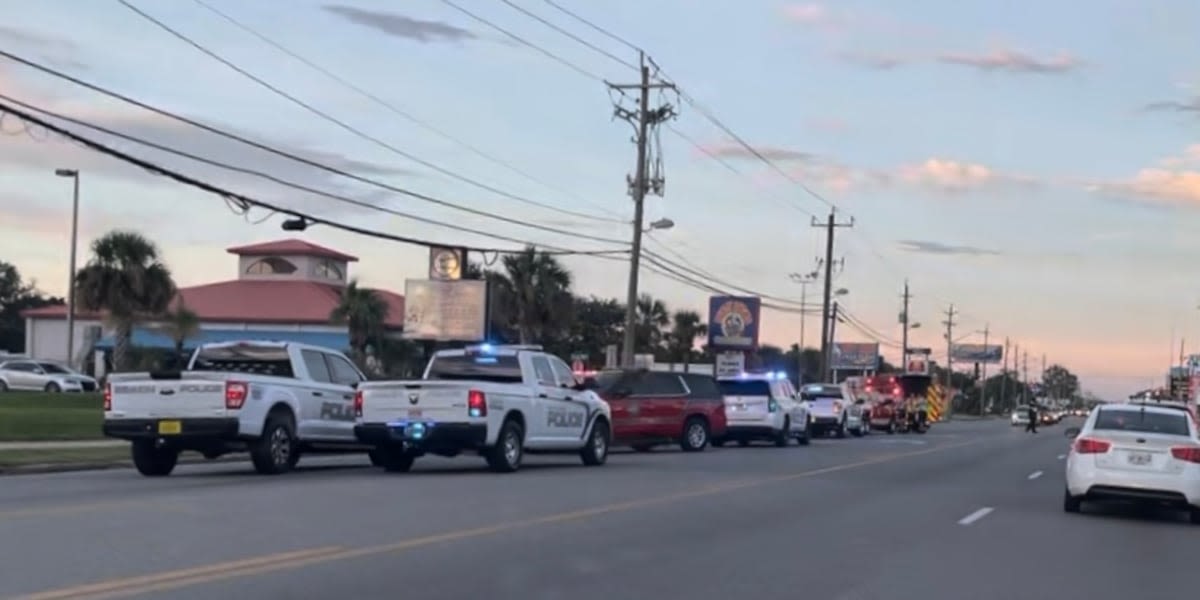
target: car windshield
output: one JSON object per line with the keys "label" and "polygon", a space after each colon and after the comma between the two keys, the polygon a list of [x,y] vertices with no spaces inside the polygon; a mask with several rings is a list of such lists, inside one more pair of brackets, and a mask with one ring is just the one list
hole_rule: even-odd
{"label": "car windshield", "polygon": [[765,381],[755,380],[736,381],[728,380],[718,382],[722,394],[726,396],[763,396],[767,397],[771,396],[769,384]]}
{"label": "car windshield", "polygon": [[1145,433],[1156,433],[1183,436],[1189,436],[1188,418],[1186,414],[1163,413],[1156,411],[1120,409],[1109,409],[1100,411],[1096,418],[1093,430],[1122,431]]}
{"label": "car windshield", "polygon": [[52,363],[38,363],[38,365],[45,373],[60,374],[71,374],[71,371],[59,365]]}

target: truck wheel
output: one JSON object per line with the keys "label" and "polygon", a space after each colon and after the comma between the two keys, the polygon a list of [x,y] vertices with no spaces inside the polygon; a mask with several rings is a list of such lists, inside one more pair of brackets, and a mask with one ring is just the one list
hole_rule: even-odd
{"label": "truck wheel", "polygon": [[44,391],[48,393],[58,393],[62,391],[60,387],[57,383],[51,382],[45,386]]}
{"label": "truck wheel", "polygon": [[887,434],[891,435],[895,434],[897,430],[897,426],[894,418],[889,421],[886,430]]}
{"label": "truck wheel", "polygon": [[250,454],[254,468],[258,473],[266,475],[273,475],[285,473],[293,468],[298,460],[298,454],[294,431],[294,426],[290,417],[285,415],[276,413],[269,416],[264,427],[263,435],[251,444]]}
{"label": "truck wheel", "polygon": [[844,415],[837,428],[836,433],[836,437],[840,439],[847,437],[848,432],[847,421]]}
{"label": "truck wheel", "polygon": [[504,422],[498,435],[496,444],[486,451],[485,458],[490,469],[495,472],[504,473],[516,472],[520,467],[523,456],[523,431],[521,427],[515,420],[509,419]]}
{"label": "truck wheel", "polygon": [[176,466],[179,455],[179,450],[156,446],[153,440],[137,440],[132,443],[131,450],[132,460],[139,473],[148,477],[160,477],[169,475]]}
{"label": "truck wheel", "polygon": [[681,441],[681,449],[685,452],[696,452],[703,451],[710,441],[708,425],[703,418],[693,416],[688,419],[684,425],[683,434]]}
{"label": "truck wheel", "polygon": [[774,443],[776,447],[786,447],[791,437],[791,425],[789,417],[785,417],[783,425],[781,429],[774,439]]}
{"label": "truck wheel", "polygon": [[606,463],[611,437],[610,429],[606,421],[599,420],[594,423],[590,436],[580,452],[580,457],[585,466],[599,466]]}
{"label": "truck wheel", "polygon": [[379,456],[380,466],[387,472],[406,472],[410,471],[415,461],[414,455],[401,449],[389,449],[385,450],[381,450]]}
{"label": "truck wheel", "polygon": [[797,441],[799,445],[804,446],[810,445],[811,438],[812,432],[812,428],[810,423],[806,421],[805,428],[801,434],[802,435],[797,436]]}

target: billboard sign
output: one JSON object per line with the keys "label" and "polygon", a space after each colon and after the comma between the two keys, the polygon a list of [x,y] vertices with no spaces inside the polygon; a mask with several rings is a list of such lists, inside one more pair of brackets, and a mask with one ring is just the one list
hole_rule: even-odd
{"label": "billboard sign", "polygon": [[751,350],[757,347],[760,328],[761,299],[757,297],[714,296],[710,298],[708,321],[708,346],[714,350]]}
{"label": "billboard sign", "polygon": [[994,364],[1002,362],[1003,358],[1003,345],[967,344],[953,344],[951,347],[951,356],[954,361],[965,362]]}
{"label": "billboard sign", "polygon": [[486,335],[487,283],[481,280],[420,280],[408,279],[405,288],[405,307],[404,336],[410,339],[444,341],[461,341],[474,342],[483,341]]}
{"label": "billboard sign", "polygon": [[830,367],[835,370],[874,370],[878,368],[879,352],[879,346],[878,342],[868,343],[835,342],[832,349],[832,358]]}

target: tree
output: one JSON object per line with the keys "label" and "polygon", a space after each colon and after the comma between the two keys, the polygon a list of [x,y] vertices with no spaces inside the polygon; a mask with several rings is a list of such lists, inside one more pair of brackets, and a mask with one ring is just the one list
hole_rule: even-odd
{"label": "tree", "polygon": [[635,351],[654,353],[657,357],[665,348],[666,334],[664,329],[671,324],[671,316],[664,302],[654,298],[648,294],[642,294],[639,298],[636,306],[635,335]]}
{"label": "tree", "polygon": [[134,325],[145,318],[163,314],[177,291],[169,269],[161,260],[161,253],[155,244],[137,232],[129,231],[112,231],[91,243],[91,259],[75,276],[76,293],[79,305],[86,310],[106,313],[108,323],[114,331],[112,362],[115,371],[119,372],[128,368],[127,359]]}
{"label": "tree", "polygon": [[180,357],[183,353],[186,341],[200,333],[200,316],[190,309],[180,300],[175,307],[164,314],[159,329],[173,341],[176,355]]}
{"label": "tree", "polygon": [[1054,364],[1048,367],[1043,374],[1042,381],[1045,395],[1051,398],[1060,399],[1071,399],[1080,391],[1078,377],[1062,365]]}
{"label": "tree", "polygon": [[685,373],[689,372],[689,367],[694,355],[694,348],[696,340],[707,333],[707,326],[703,321],[699,313],[688,310],[679,310],[672,315],[672,328],[668,335],[669,348],[672,362],[681,362]]}
{"label": "tree", "polygon": [[[798,384],[805,383],[819,382],[822,378],[821,371],[821,353],[819,349],[813,348],[804,348],[802,352],[798,344],[792,344],[785,357],[785,368],[790,378]],[[797,378],[797,371],[802,366],[803,368],[800,372],[801,378]]]}
{"label": "tree", "polygon": [[492,281],[496,289],[492,307],[498,314],[502,323],[515,329],[519,344],[541,343],[545,344],[564,335],[571,320],[574,306],[574,297],[571,292],[572,278],[570,272],[553,256],[530,246],[520,253],[505,255],[502,260],[503,272],[496,275]]}
{"label": "tree", "polygon": [[602,362],[606,346],[621,344],[624,329],[625,309],[624,305],[613,299],[605,299],[592,296],[588,298],[576,297],[574,301],[574,313],[575,317],[570,326],[563,354],[582,353],[587,355],[589,365],[596,366]]}
{"label": "tree", "polygon": [[17,268],[11,264],[0,261],[0,349],[21,353],[25,348],[25,319],[19,314],[24,310],[46,306],[65,304],[63,299],[44,295],[38,292],[34,283],[25,283]]}
{"label": "tree", "polygon": [[381,337],[389,309],[387,303],[373,290],[361,287],[357,280],[351,280],[343,290],[337,306],[331,311],[330,318],[333,323],[347,325],[351,351],[360,362],[365,360],[367,347],[371,339],[377,339]]}

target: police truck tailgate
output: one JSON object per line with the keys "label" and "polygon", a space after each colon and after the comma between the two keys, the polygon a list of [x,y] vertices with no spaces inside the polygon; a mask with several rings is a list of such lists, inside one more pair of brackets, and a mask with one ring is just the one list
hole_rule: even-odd
{"label": "police truck tailgate", "polygon": [[248,391],[247,384],[236,382],[225,374],[187,373],[184,378],[170,380],[140,379],[123,379],[116,377],[110,382],[111,408],[107,418],[198,418],[226,416],[226,391],[229,386],[237,394],[240,384],[243,397]]}
{"label": "police truck tailgate", "polygon": [[384,423],[413,418],[441,421],[468,421],[468,390],[480,387],[467,382],[420,380],[395,382],[369,382],[361,384],[362,402],[361,423]]}

